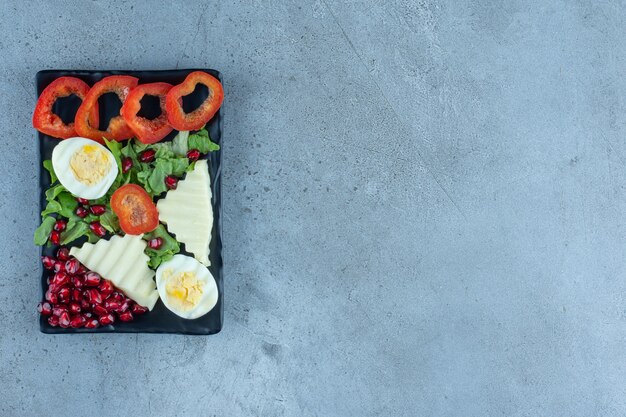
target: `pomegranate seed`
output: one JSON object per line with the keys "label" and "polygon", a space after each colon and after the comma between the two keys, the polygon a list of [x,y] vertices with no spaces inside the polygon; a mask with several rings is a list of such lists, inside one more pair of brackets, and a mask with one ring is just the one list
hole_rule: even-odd
{"label": "pomegranate seed", "polygon": [[168,189],[176,189],[177,187],[178,179],[175,177],[171,175],[167,175],[164,180],[165,184]]}
{"label": "pomegranate seed", "polygon": [[91,213],[97,216],[99,216],[105,213],[106,211],[106,206],[102,205],[91,205],[89,209]]}
{"label": "pomegranate seed", "polygon": [[83,265],[80,265],[77,272],[76,271],[76,275],[81,275],[88,271],[87,270]]}
{"label": "pomegranate seed", "polygon": [[84,314],[83,312],[83,317],[86,317],[84,318],[89,319],[93,317],[93,314],[90,312],[85,312]]}
{"label": "pomegranate seed", "polygon": [[193,162],[198,160],[200,156],[201,155],[199,150],[197,149],[191,149],[186,154],[188,159]]}
{"label": "pomegranate seed", "polygon": [[155,237],[157,238],[150,239],[148,242],[148,246],[152,249],[156,249],[155,250],[159,249],[162,245],[163,243],[163,239],[159,237]]}
{"label": "pomegranate seed", "polygon": [[79,302],[83,299],[82,292],[77,288],[75,288],[71,290],[71,300],[77,303],[81,303]]}
{"label": "pomegranate seed", "polygon": [[45,294],[45,299],[51,303],[55,304],[58,302],[58,298],[57,294],[48,289]]}
{"label": "pomegranate seed", "polygon": [[89,318],[91,319],[86,319],[86,322],[84,326],[86,328],[93,329],[99,327],[99,323],[98,319],[94,318]]}
{"label": "pomegranate seed", "polygon": [[69,283],[70,279],[69,275],[65,272],[57,272],[53,277],[51,283],[53,285],[60,287]]}
{"label": "pomegranate seed", "polygon": [[90,289],[86,291],[90,303],[95,304],[101,304],[102,302],[102,298],[101,294],[98,290],[94,289]]}
{"label": "pomegranate seed", "polygon": [[86,320],[83,316],[79,315],[74,315],[76,316],[72,316],[69,325],[73,328],[78,328],[82,327],[86,324]]}
{"label": "pomegranate seed", "polygon": [[116,312],[119,313],[123,313],[129,310],[129,309],[131,305],[131,301],[128,299],[127,299],[123,301],[118,309],[116,309]]}
{"label": "pomegranate seed", "polygon": [[131,158],[130,157],[126,157],[122,159],[122,171],[123,173],[127,173],[133,166],[133,163]]}
{"label": "pomegranate seed", "polygon": [[70,317],[68,312],[64,310],[58,318],[60,327],[65,328],[69,327],[70,323]]}
{"label": "pomegranate seed", "polygon": [[116,300],[111,300],[109,299],[104,302],[104,308],[108,311],[106,312],[111,312],[115,311],[119,308],[121,307],[121,303],[120,303]]}
{"label": "pomegranate seed", "polygon": [[65,262],[60,261],[56,261],[53,270],[54,268],[54,272],[65,272]]}
{"label": "pomegranate seed", "polygon": [[138,315],[146,313],[148,310],[148,308],[147,308],[135,303],[134,305],[133,303],[131,310],[133,314]]}
{"label": "pomegranate seed", "polygon": [[85,218],[89,213],[89,211],[84,207],[78,207],[77,209],[76,207],[75,213],[78,217],[83,218]]}
{"label": "pomegranate seed", "polygon": [[76,276],[72,276],[71,281],[72,285],[77,289],[82,288],[85,284],[83,280],[80,276],[74,275]]}
{"label": "pomegranate seed", "polygon": [[104,325],[108,325],[114,323],[115,319],[114,315],[112,314],[108,314],[101,316],[99,319],[100,324],[104,326]]}
{"label": "pomegranate seed", "polygon": [[102,305],[95,305],[93,308],[93,313],[94,313],[99,316],[103,316],[109,313],[108,312]]}
{"label": "pomegranate seed", "polygon": [[80,304],[79,304],[75,302],[71,302],[69,305],[69,311],[74,314],[80,313],[82,309],[81,308]]}
{"label": "pomegranate seed", "polygon": [[82,311],[83,310],[86,310],[90,308],[91,306],[91,305],[87,299],[83,297],[80,302]]}
{"label": "pomegranate seed", "polygon": [[59,305],[52,307],[52,315],[59,317],[63,312],[67,312],[67,308],[64,306],[57,306]]}
{"label": "pomegranate seed", "polygon": [[63,304],[67,304],[69,302],[70,298],[70,289],[67,287],[62,287],[58,292],[58,299],[59,303]]}
{"label": "pomegranate seed", "polygon": [[114,288],[110,281],[106,281],[108,280],[104,280],[99,284],[99,289],[102,295],[106,298],[114,292]]}
{"label": "pomegranate seed", "polygon": [[151,149],[149,149],[140,153],[139,158],[140,161],[144,163],[148,163],[154,161],[155,157],[155,151]]}
{"label": "pomegranate seed", "polygon": [[66,228],[67,222],[64,220],[60,219],[56,221],[53,227],[53,230],[60,232],[64,231]]}
{"label": "pomegranate seed", "polygon": [[99,221],[95,221],[90,223],[89,227],[93,233],[97,235],[99,237],[103,237],[106,233],[106,232],[105,228],[101,225]]}
{"label": "pomegranate seed", "polygon": [[101,278],[99,274],[95,272],[89,271],[91,272],[87,272],[84,276],[84,282],[86,286],[90,286],[94,287],[99,285],[101,280]]}
{"label": "pomegranate seed", "polygon": [[112,293],[107,297],[106,298],[113,301],[117,301],[120,305],[122,303],[124,298],[125,298],[122,294],[116,291]]}
{"label": "pomegranate seed", "polygon": [[60,232],[53,230],[50,234],[49,239],[51,243],[55,245],[59,245],[60,243]]}
{"label": "pomegranate seed", "polygon": [[121,321],[128,322],[133,320],[134,318],[131,312],[130,311],[126,311],[120,314],[119,313],[119,318]]}
{"label": "pomegranate seed", "polygon": [[79,203],[83,205],[87,205],[89,204],[89,200],[84,198],[77,197],[76,200]]}
{"label": "pomegranate seed", "polygon": [[57,257],[59,261],[66,261],[68,260],[70,256],[69,253],[69,249],[66,247],[62,247],[58,249],[57,253]]}
{"label": "pomegranate seed", "polygon": [[72,275],[76,274],[80,265],[79,261],[74,258],[70,258],[72,259],[67,260],[65,264],[65,269],[68,274]]}
{"label": "pomegranate seed", "polygon": [[59,325],[59,321],[58,317],[54,316],[50,316],[48,319],[48,322],[51,326],[56,327]]}
{"label": "pomegranate seed", "polygon": [[44,268],[48,270],[52,270],[54,268],[56,261],[55,259],[49,256],[43,256],[41,257],[42,263]]}
{"label": "pomegranate seed", "polygon": [[46,302],[40,302],[37,307],[38,312],[44,316],[48,316],[52,314],[52,307],[50,303]]}

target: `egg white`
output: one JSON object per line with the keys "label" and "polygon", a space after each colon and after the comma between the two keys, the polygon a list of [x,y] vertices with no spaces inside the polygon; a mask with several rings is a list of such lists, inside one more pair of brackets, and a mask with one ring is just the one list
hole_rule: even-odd
{"label": "egg white", "polygon": [[[51,160],[54,171],[61,184],[71,193],[76,196],[90,200],[99,198],[105,195],[114,181],[118,173],[118,167],[113,155],[107,148],[92,140],[80,137],[73,137],[61,141],[54,147]],[[76,178],[70,166],[70,161],[75,152],[79,150],[86,145],[92,145],[101,148],[108,155],[109,171],[99,182],[91,186],[83,183]]]}
{"label": "egg white", "polygon": [[[170,260],[161,264],[156,271],[156,280],[157,288],[160,297],[166,307],[175,314],[186,319],[194,319],[203,316],[213,309],[217,302],[218,298],[218,290],[216,282],[214,278],[208,269],[194,258],[184,255],[176,255]],[[181,311],[176,309],[169,300],[169,295],[166,289],[166,282],[163,276],[164,271],[171,269],[174,275],[183,272],[193,272],[198,280],[204,283],[202,297],[196,306],[192,309],[188,311]]]}

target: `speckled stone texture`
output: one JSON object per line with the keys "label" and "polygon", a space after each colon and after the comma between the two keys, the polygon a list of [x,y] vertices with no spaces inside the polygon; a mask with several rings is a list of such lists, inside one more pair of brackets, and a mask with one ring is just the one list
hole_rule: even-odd
{"label": "speckled stone texture", "polygon": [[[0,5],[0,231],[0,415],[5,416],[333,416],[626,416],[626,54],[625,7],[613,2],[575,1],[263,1],[217,2],[27,1],[1,0]],[[30,120],[35,101],[34,74],[41,69],[161,69],[211,66],[224,74],[226,96],[223,153],[225,293],[225,328],[212,337],[136,335],[49,336],[39,333],[35,308],[39,295],[37,252],[30,239],[37,222],[37,144]]]}

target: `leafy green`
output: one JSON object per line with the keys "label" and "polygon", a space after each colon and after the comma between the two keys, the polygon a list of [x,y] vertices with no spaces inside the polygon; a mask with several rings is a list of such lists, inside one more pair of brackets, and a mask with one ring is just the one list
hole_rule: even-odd
{"label": "leafy green", "polygon": [[61,215],[67,218],[75,217],[75,211],[78,206],[78,203],[72,194],[68,192],[63,192],[58,195],[57,200],[60,204],[62,208],[57,212]]}
{"label": "leafy green", "polygon": [[40,226],[35,230],[34,235],[34,241],[35,245],[41,246],[46,243],[56,221],[54,217],[49,216],[44,218]]}
{"label": "leafy green", "polygon": [[171,143],[172,145],[172,151],[178,156],[186,156],[189,149],[188,143],[189,131],[180,131],[173,139]]}
{"label": "leafy green", "polygon": [[111,211],[107,211],[102,215],[100,216],[99,220],[101,224],[105,229],[111,233],[115,233],[120,230],[118,217]]}
{"label": "leafy green", "polygon": [[148,264],[151,268],[156,268],[163,262],[167,261],[173,257],[173,255],[180,251],[180,245],[167,231],[165,227],[160,223],[159,226],[153,231],[144,235],[143,238],[148,241],[154,238],[160,237],[163,242],[159,249],[154,249],[147,247],[144,252],[150,257]]}
{"label": "leafy green", "polygon": [[54,171],[51,160],[44,160],[43,163],[43,167],[49,172],[51,183],[53,183],[57,181],[57,177]]}
{"label": "leafy green", "polygon": [[47,190],[45,194],[48,201],[56,199],[57,196],[61,193],[65,191],[67,191],[61,184],[57,184],[57,185],[52,187]]}
{"label": "leafy green", "polygon": [[67,229],[61,234],[61,244],[64,245],[77,239],[83,236],[90,234],[90,230],[88,224],[83,221],[75,221],[71,220],[68,222]]}
{"label": "leafy green", "polygon": [[120,155],[121,155],[122,146],[121,142],[115,141],[109,141],[105,138],[104,141],[108,149],[110,150],[114,157],[118,166],[119,172],[122,168],[121,163],[121,159]]}
{"label": "leafy green", "polygon": [[212,141],[207,130],[203,128],[197,132],[188,136],[188,149],[198,149],[201,153],[205,154],[210,152],[219,150],[220,146]]}

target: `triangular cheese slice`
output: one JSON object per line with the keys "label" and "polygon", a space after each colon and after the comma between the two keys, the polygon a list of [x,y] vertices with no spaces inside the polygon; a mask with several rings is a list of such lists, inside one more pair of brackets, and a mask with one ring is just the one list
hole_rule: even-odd
{"label": "triangular cheese slice", "polygon": [[96,244],[86,243],[80,248],[75,247],[71,248],[70,253],[89,269],[98,273],[104,278],[109,280],[129,297],[140,305],[152,309],[159,297],[154,280],[155,272],[148,267],[147,263],[149,258],[144,252],[147,243],[140,236],[132,235],[119,236],[115,235],[109,240],[101,239]]}
{"label": "triangular cheese slice", "polygon": [[211,202],[212,194],[210,184],[210,178],[208,170],[208,164],[206,160],[198,160],[195,164],[194,170],[188,173],[185,179],[179,182],[176,189],[168,191],[165,197],[157,202],[160,221],[166,224],[168,231],[174,234],[179,242],[184,243],[186,250],[194,255],[195,259],[207,266],[211,265],[208,257],[213,221],[213,212]]}

